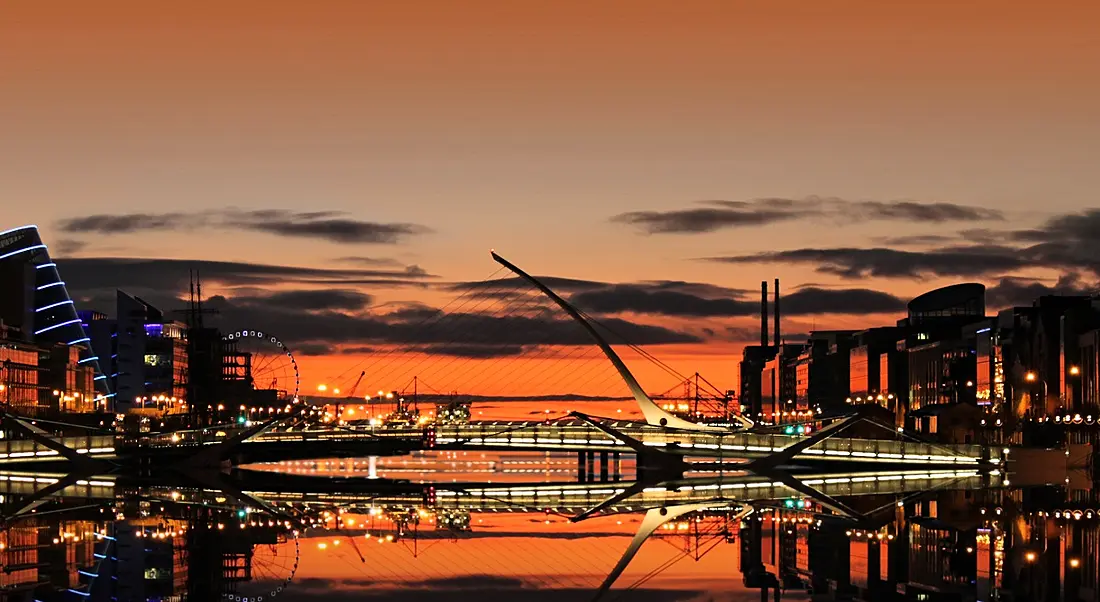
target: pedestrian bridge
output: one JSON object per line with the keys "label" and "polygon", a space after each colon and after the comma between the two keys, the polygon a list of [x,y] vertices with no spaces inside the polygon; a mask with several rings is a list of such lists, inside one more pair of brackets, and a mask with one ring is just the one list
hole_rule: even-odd
{"label": "pedestrian bridge", "polygon": [[[252,458],[262,458],[261,449],[313,448],[317,457],[353,456],[360,445],[364,455],[377,455],[380,443],[405,444],[399,449],[541,451],[637,453],[628,442],[632,439],[653,450],[686,457],[744,459],[763,458],[807,441],[808,437],[747,431],[705,432],[660,428],[638,422],[614,421],[600,423],[603,428],[582,420],[552,422],[525,422],[489,421],[455,425],[440,425],[424,428],[309,426],[297,428],[274,428],[254,435],[237,444]],[[998,458],[983,446],[968,444],[947,445],[889,439],[876,439],[824,436],[796,455],[797,459],[893,464],[976,465],[985,460],[997,464]],[[154,435],[142,443],[151,448],[183,448],[218,444],[244,433],[242,429],[202,430]],[[262,461],[279,460],[273,456]]]}

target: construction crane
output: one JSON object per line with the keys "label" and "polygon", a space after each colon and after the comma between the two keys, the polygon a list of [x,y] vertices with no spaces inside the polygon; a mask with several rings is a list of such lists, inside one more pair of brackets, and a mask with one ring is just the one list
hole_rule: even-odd
{"label": "construction crane", "polygon": [[357,389],[363,379],[365,375],[365,370],[360,373],[360,374],[353,385],[348,391],[347,398],[350,399],[354,398]]}

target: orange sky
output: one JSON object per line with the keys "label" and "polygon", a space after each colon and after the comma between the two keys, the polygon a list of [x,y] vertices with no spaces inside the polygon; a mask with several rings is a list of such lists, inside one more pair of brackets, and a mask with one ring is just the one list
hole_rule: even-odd
{"label": "orange sky", "polygon": [[[942,201],[1002,210],[1006,227],[1024,228],[1093,205],[1100,178],[1094,164],[1100,133],[1100,38],[1095,35],[1100,5],[1082,0],[1045,2],[707,1],[528,2],[205,0],[166,4],[137,1],[6,0],[0,20],[0,199],[8,224],[38,223],[50,244],[77,239],[82,257],[160,257],[320,267],[349,254],[421,266],[444,281],[480,279],[496,268],[485,255],[491,246],[531,272],[615,282],[684,280],[752,290],[760,280],[780,276],[789,292],[798,284],[876,288],[906,298],[955,278],[841,280],[805,265],[713,264],[695,258],[803,247],[869,246],[874,236],[940,233],[945,225],[896,222],[828,223],[800,220],[689,235],[648,235],[608,219],[624,212],[678,210],[708,199],[837,197],[846,199]],[[62,219],[92,215],[213,211],[222,208],[344,211],[352,220],[421,224],[432,231],[389,244],[351,244],[246,231],[168,231],[75,235],[58,227]],[[659,349],[685,375],[698,370],[732,389],[738,341],[721,346]],[[791,317],[785,331],[890,323],[899,316],[832,315]],[[378,301],[444,303],[444,292],[365,287]],[[309,385],[352,367],[357,358],[303,358]],[[669,386],[652,368],[638,367],[655,388]],[[722,322],[751,330],[753,318]],[[950,224],[951,231],[991,224]],[[1016,275],[1054,276],[1046,269]]]}

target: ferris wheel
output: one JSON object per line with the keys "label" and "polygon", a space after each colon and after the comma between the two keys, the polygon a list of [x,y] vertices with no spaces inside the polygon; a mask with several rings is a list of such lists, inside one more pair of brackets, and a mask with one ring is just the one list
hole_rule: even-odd
{"label": "ferris wheel", "polygon": [[231,580],[230,590],[223,593],[223,599],[234,602],[262,602],[273,599],[283,592],[292,582],[300,562],[300,550],[297,530],[288,534],[280,534],[270,542],[252,542],[251,552],[244,562],[243,571]]}
{"label": "ferris wheel", "polygon": [[253,390],[274,392],[280,401],[297,402],[299,393],[300,377],[298,366],[294,356],[284,343],[274,336],[261,330],[240,330],[223,336],[226,343],[225,357],[225,368],[234,380],[245,383]]}

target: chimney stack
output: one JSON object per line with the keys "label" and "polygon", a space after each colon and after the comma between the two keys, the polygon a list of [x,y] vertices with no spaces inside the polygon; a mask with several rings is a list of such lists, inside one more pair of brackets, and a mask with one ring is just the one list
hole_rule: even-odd
{"label": "chimney stack", "polygon": [[780,281],[777,277],[774,282],[774,343],[778,349],[781,344],[780,310]]}
{"label": "chimney stack", "polygon": [[761,286],[762,293],[761,300],[761,347],[766,350],[768,347],[768,300],[767,281],[762,281]]}

